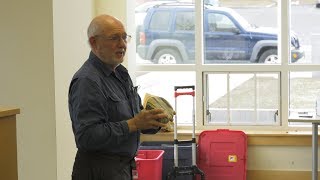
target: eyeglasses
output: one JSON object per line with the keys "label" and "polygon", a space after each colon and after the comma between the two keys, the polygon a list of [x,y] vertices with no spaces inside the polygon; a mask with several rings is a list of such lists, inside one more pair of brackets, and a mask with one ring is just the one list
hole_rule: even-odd
{"label": "eyeglasses", "polygon": [[122,40],[127,43],[128,41],[129,43],[131,39],[131,35],[129,35],[125,34],[121,36],[117,35],[114,35],[107,37],[103,35],[97,35],[93,37],[100,37],[104,39],[105,40],[111,41],[115,43],[120,42],[120,40]]}

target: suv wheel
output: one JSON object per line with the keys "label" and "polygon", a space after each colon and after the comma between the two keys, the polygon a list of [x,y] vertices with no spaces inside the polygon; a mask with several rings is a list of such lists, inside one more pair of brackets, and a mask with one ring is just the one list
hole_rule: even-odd
{"label": "suv wheel", "polygon": [[155,54],[154,58],[154,62],[160,64],[176,64],[181,63],[181,58],[180,54],[176,51],[171,49],[162,49]]}
{"label": "suv wheel", "polygon": [[264,51],[260,57],[259,60],[260,63],[266,63],[271,64],[280,63],[280,61],[278,57],[277,50],[278,49],[271,49]]}

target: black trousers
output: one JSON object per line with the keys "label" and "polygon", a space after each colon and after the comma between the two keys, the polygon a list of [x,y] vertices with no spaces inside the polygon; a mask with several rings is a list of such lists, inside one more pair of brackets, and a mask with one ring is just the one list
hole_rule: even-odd
{"label": "black trousers", "polygon": [[78,151],[75,158],[72,175],[72,180],[132,180],[132,169],[134,166],[134,158],[113,155],[109,155],[101,153],[92,153],[80,152]]}

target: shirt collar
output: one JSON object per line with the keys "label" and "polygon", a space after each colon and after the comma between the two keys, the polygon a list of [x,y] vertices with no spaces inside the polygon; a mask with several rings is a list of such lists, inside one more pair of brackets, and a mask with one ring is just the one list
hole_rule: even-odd
{"label": "shirt collar", "polygon": [[[89,61],[93,63],[94,66],[103,72],[106,76],[110,76],[113,71],[112,68],[111,68],[107,66],[91,51],[89,57]],[[122,64],[120,64],[116,67],[116,71],[120,73],[120,74],[124,74],[125,75],[124,77],[127,77],[128,71]],[[124,78],[126,79],[128,78]]]}

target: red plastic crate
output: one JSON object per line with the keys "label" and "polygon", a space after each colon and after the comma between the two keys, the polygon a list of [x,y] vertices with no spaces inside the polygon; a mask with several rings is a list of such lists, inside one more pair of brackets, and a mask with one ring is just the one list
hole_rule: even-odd
{"label": "red plastic crate", "polygon": [[205,174],[205,178],[209,180],[246,180],[246,172],[247,150],[247,137],[245,133],[241,131],[230,130],[222,129],[212,130],[204,131],[199,135],[198,144],[198,161],[197,165]]}
{"label": "red plastic crate", "polygon": [[137,174],[138,175],[133,178],[136,180],[161,180],[162,178],[162,166],[164,150],[140,150],[139,149],[138,154],[135,158],[136,164]]}

